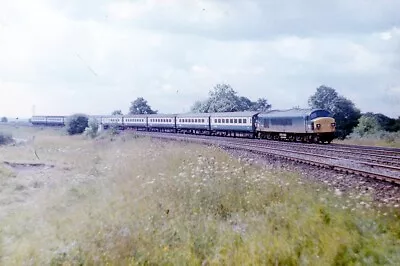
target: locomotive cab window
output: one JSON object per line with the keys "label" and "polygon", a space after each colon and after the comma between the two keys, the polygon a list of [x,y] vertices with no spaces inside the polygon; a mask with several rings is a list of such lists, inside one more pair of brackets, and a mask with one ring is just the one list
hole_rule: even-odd
{"label": "locomotive cab window", "polygon": [[331,116],[330,112],[329,112],[325,110],[318,110],[313,112],[312,112],[309,117],[310,120],[312,120],[319,117],[331,117]]}

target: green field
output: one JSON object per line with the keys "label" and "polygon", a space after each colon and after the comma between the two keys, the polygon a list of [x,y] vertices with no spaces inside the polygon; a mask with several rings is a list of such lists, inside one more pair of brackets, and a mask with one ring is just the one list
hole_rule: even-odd
{"label": "green field", "polygon": [[[92,141],[81,136],[69,137],[56,130],[41,130],[29,128],[1,128],[27,141],[18,145],[0,147],[0,253],[1,265],[239,265],[400,265],[400,215],[398,207],[376,208],[369,195],[352,192],[344,194],[336,190],[302,180],[297,173],[267,170],[259,166],[232,157],[218,149],[191,144],[158,141],[126,134],[114,137],[104,135]],[[28,167],[22,163],[45,164]],[[12,167],[3,161],[21,164]]]}

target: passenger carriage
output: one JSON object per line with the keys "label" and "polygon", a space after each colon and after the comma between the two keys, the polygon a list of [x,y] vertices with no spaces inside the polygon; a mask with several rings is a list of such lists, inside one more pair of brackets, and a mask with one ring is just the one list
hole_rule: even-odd
{"label": "passenger carriage", "polygon": [[147,116],[143,114],[144,115],[127,115],[123,117],[123,124],[125,128],[127,128],[139,130],[145,130],[147,127]]}
{"label": "passenger carriage", "polygon": [[182,133],[203,134],[209,134],[210,130],[210,115],[207,113],[189,113],[187,114],[181,114],[176,116],[176,126],[177,132]]}
{"label": "passenger carriage", "polygon": [[65,117],[63,116],[33,116],[31,119],[31,123],[34,125],[38,125],[55,126],[64,126],[65,124]]}
{"label": "passenger carriage", "polygon": [[213,135],[232,136],[234,137],[239,136],[249,136],[253,137],[255,130],[255,123],[256,117],[259,112],[226,112],[222,113],[210,113],[210,128]]}
{"label": "passenger carriage", "polygon": [[101,119],[101,125],[106,129],[111,127],[123,129],[124,126],[123,121],[123,117],[122,115],[118,115],[114,116],[112,115],[110,116],[102,116]]}
{"label": "passenger carriage", "polygon": [[147,126],[149,131],[157,131],[172,132],[176,132],[176,115],[170,114],[148,114],[147,117]]}

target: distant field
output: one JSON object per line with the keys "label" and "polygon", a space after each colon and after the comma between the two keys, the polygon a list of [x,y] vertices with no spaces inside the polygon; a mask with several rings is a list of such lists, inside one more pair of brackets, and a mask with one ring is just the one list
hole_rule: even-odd
{"label": "distant field", "polygon": [[27,142],[14,146],[0,146],[0,265],[107,265],[151,264],[186,265],[215,265],[219,264],[238,265],[293,265],[400,264],[400,231],[399,212],[397,207],[383,209],[373,208],[373,203],[367,194],[344,194],[302,180],[295,172],[272,172],[229,156],[218,149],[191,144],[164,142],[125,134],[115,137],[105,135],[95,140],[88,140],[81,136],[70,137],[57,130],[30,128],[6,128],[0,127],[0,131],[7,130]]}

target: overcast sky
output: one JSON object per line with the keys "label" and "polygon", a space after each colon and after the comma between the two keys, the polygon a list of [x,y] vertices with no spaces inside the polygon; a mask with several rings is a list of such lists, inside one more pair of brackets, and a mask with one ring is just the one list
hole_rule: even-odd
{"label": "overcast sky", "polygon": [[195,100],[206,98],[209,90],[218,82],[229,83],[241,95],[251,98],[266,97],[274,108],[306,107],[308,97],[322,84],[333,87],[341,94],[350,99],[363,111],[381,112],[391,116],[400,116],[400,0],[338,0],[334,1],[304,0],[279,1],[273,0],[145,0],[117,1],[95,0],[0,0],[0,116],[31,117],[34,105],[36,114],[67,115],[76,112],[92,114],[108,114],[117,108],[126,113],[131,101],[140,96],[148,100],[152,107],[162,112],[187,112]]}

